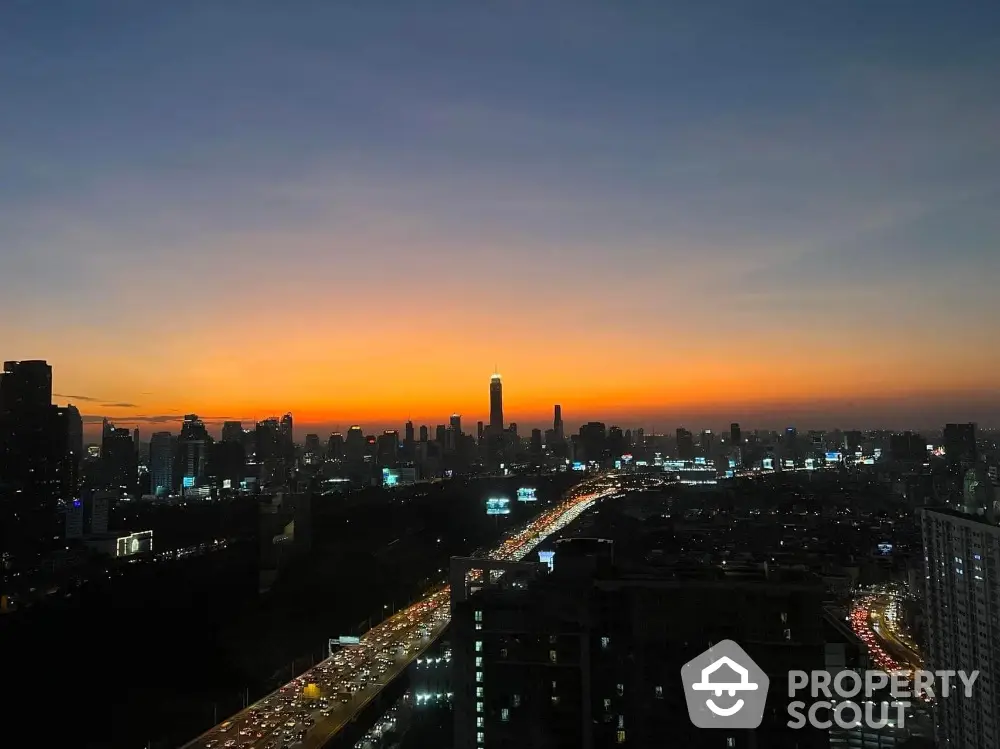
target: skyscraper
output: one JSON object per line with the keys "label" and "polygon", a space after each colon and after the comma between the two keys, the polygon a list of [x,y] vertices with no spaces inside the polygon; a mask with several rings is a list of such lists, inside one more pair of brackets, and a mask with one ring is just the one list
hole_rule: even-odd
{"label": "skyscraper", "polygon": [[457,414],[453,414],[450,418],[450,427],[455,435],[455,440],[462,434],[461,423],[461,415]]}
{"label": "skyscraper", "polygon": [[52,368],[45,360],[26,360],[24,361],[5,361],[0,376],[0,412],[12,412],[44,408],[52,404]]}
{"label": "skyscraper", "polygon": [[741,429],[739,423],[733,422],[730,426],[730,442],[735,446],[741,445],[742,441]]}
{"label": "skyscraper", "polygon": [[1000,622],[997,617],[997,606],[1000,599],[1000,577],[996,574],[1000,559],[1000,530],[991,511],[982,516],[964,514],[952,510],[924,508],[919,511],[925,558],[925,623],[929,648],[927,669],[980,671],[970,698],[961,691],[939,699],[936,708],[938,746],[957,747],[980,747],[997,746],[1000,739],[1000,714],[995,707],[1000,703]]}
{"label": "skyscraper", "polygon": [[154,495],[161,496],[170,495],[174,490],[174,479],[173,475],[174,461],[174,436],[168,431],[161,431],[153,434],[150,443],[150,466],[151,490]]}
{"label": "skyscraper", "polygon": [[491,376],[490,383],[490,419],[489,423],[491,430],[497,433],[503,430],[504,425],[502,397],[502,386],[501,377],[497,372]]}
{"label": "skyscraper", "polygon": [[676,431],[677,453],[680,460],[694,460],[694,445],[692,432],[684,428],[678,428]]}
{"label": "skyscraper", "polygon": [[554,406],[554,413],[553,428],[556,439],[561,441],[564,437],[564,430],[561,406],[559,403]]}
{"label": "skyscraper", "polygon": [[976,433],[976,423],[948,423],[943,430],[943,439],[946,461],[951,472],[957,475],[962,475],[976,462],[977,456]]}

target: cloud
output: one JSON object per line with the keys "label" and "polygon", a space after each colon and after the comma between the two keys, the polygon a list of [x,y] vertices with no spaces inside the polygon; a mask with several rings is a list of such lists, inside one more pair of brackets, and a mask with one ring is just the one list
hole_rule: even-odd
{"label": "cloud", "polygon": [[[129,415],[118,419],[101,415],[82,415],[85,424],[100,424],[106,418],[123,426],[141,424],[168,424],[175,423],[179,424],[182,420],[182,415],[176,414],[161,414]],[[254,420],[247,417],[221,416],[198,417],[207,424],[218,424],[229,420],[248,422]]]}
{"label": "cloud", "polygon": [[71,401],[102,402],[103,402],[103,399],[81,395],[75,395],[54,393],[53,396],[59,398],[64,398]]}
{"label": "cloud", "polygon": [[139,408],[136,404],[125,402],[103,402],[102,405],[113,408]]}

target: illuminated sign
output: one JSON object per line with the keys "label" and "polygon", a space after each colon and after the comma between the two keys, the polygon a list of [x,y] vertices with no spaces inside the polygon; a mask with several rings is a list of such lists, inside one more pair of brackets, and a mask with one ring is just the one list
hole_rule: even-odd
{"label": "illuminated sign", "polygon": [[787,468],[793,468],[794,466],[794,460],[788,459],[787,458],[784,462],[784,466]]}
{"label": "illuminated sign", "polygon": [[621,457],[622,461],[626,462],[627,463],[633,460],[633,455],[631,454],[623,454]]}
{"label": "illuminated sign", "polygon": [[231,489],[232,487],[232,480],[230,479],[223,479],[222,489]]}
{"label": "illuminated sign", "polygon": [[696,465],[705,465],[706,463],[706,458],[704,457],[696,457],[694,461]]}
{"label": "illuminated sign", "polygon": [[762,465],[764,470],[773,470],[773,458],[764,458],[762,461]]}
{"label": "illuminated sign", "polygon": [[878,553],[881,555],[888,555],[892,553],[894,547],[892,543],[888,542],[881,542],[877,544]]}
{"label": "illuminated sign", "polygon": [[340,636],[338,639],[338,644],[341,646],[355,646],[360,644],[360,638],[355,636]]}
{"label": "illuminated sign", "polygon": [[393,487],[397,485],[399,477],[397,473],[388,468],[383,468],[383,487]]}
{"label": "illuminated sign", "polygon": [[185,476],[182,480],[182,484],[183,488],[192,488],[195,484],[195,476]]}
{"label": "illuminated sign", "polygon": [[807,458],[805,462],[805,467],[810,470],[811,470],[815,468],[815,460],[812,458]]}
{"label": "illuminated sign", "polygon": [[827,462],[840,462],[842,459],[842,452],[828,452],[824,455]]}
{"label": "illuminated sign", "polygon": [[510,515],[509,499],[505,498],[488,498],[486,504],[486,515]]}
{"label": "illuminated sign", "polygon": [[521,502],[530,502],[537,501],[536,492],[535,488],[522,487],[517,490],[517,500]]}
{"label": "illuminated sign", "polygon": [[572,470],[581,471],[585,471],[586,467],[584,463],[580,462],[574,462],[572,465]]}
{"label": "illuminated sign", "polygon": [[554,569],[554,561],[555,551],[539,551],[538,553],[539,561],[544,564],[548,566],[550,570]]}
{"label": "illuminated sign", "polygon": [[116,539],[116,557],[122,557],[151,552],[153,531],[150,530],[133,533]]}

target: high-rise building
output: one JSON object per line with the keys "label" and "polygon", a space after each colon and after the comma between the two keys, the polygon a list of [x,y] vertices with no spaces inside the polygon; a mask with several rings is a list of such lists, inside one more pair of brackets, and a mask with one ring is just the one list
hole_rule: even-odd
{"label": "high-rise building", "polygon": [[429,438],[429,428],[425,425],[421,425],[419,429],[419,441],[424,443],[428,442]]}
{"label": "high-rise building", "polygon": [[491,376],[490,385],[490,418],[489,425],[494,432],[498,433],[502,431],[504,427],[503,407],[502,384],[501,377],[497,372]]}
{"label": "high-rise building", "polygon": [[484,434],[484,421],[477,421],[477,443],[482,443]]}
{"label": "high-rise building", "polygon": [[703,430],[701,437],[700,448],[705,457],[709,458],[712,456],[713,444],[713,434],[711,430]]}
{"label": "high-rise building", "polygon": [[734,421],[730,426],[730,442],[735,446],[742,444],[742,438],[740,424]]}
{"label": "high-rise building", "polygon": [[386,468],[392,468],[398,465],[398,457],[399,439],[398,432],[394,430],[386,430],[377,438],[376,455],[376,463],[379,467]]}
{"label": "high-rise building", "polygon": [[977,460],[976,423],[950,423],[945,425],[943,432],[943,444],[945,452],[945,459],[951,472],[956,475],[964,475],[965,471],[972,467]]}
{"label": "high-rise building", "polygon": [[531,430],[530,443],[530,450],[531,454],[537,456],[542,454],[543,450],[542,431],[536,428]]}
{"label": "high-rise building", "polygon": [[947,509],[923,508],[919,510],[925,558],[925,627],[929,647],[927,669],[980,672],[969,698],[960,690],[947,698],[939,697],[935,710],[938,746],[961,748],[1000,746],[1000,624],[998,609],[1000,602],[1000,532],[994,512],[971,515]]}
{"label": "high-rise building", "polygon": [[451,416],[449,424],[451,429],[454,433],[456,440],[462,434],[461,423],[461,415],[456,413]]}
{"label": "high-rise building", "polygon": [[346,458],[349,462],[356,463],[364,460],[366,449],[366,443],[365,436],[362,429],[359,425],[354,425],[349,428],[345,441],[345,450]]}
{"label": "high-rise building", "polygon": [[281,451],[281,457],[286,471],[291,468],[295,461],[295,445],[294,440],[293,417],[291,413],[286,413],[281,418],[279,427]]}
{"label": "high-rise building", "polygon": [[445,424],[440,424],[435,427],[435,440],[441,447],[445,447],[448,443],[447,434],[447,428]]}
{"label": "high-rise building", "polygon": [[415,436],[414,425],[412,421],[408,420],[405,425],[404,432],[404,441],[407,446],[412,446],[415,440]]}
{"label": "high-rise building", "polygon": [[[613,543],[601,538],[558,540],[550,572],[544,564],[453,558],[451,569],[451,623],[455,749],[486,747],[694,747],[710,749],[810,749],[830,746],[827,734],[788,728],[787,695],[772,687],[764,722],[757,730],[707,731],[694,727],[689,720],[680,673],[681,667],[718,641],[731,638],[741,644],[776,686],[785,683],[789,669],[819,670],[825,666],[825,635],[822,608],[822,581],[804,573],[746,570],[732,574],[686,570],[683,576],[668,568],[616,566]],[[481,575],[470,581],[469,570],[483,570]]]}
{"label": "high-rise building", "polygon": [[683,460],[694,460],[695,454],[693,436],[692,432],[684,428],[677,428],[676,432],[676,436],[678,459]]}
{"label": "high-rise building", "polygon": [[321,455],[322,450],[319,435],[314,433],[306,434],[304,445],[304,451],[308,454],[315,456]]}
{"label": "high-rise building", "polygon": [[221,439],[224,442],[243,442],[245,433],[241,421],[225,421],[222,426]]}
{"label": "high-rise building", "polygon": [[102,434],[101,455],[104,488],[133,495],[137,490],[138,476],[137,455],[132,434],[128,428],[119,428],[104,418]]}
{"label": "high-rise building", "polygon": [[562,416],[561,404],[556,404],[554,407],[553,429],[558,440],[564,439],[564,428]]}
{"label": "high-rise building", "polygon": [[176,488],[174,480],[175,440],[173,435],[168,431],[161,431],[153,434],[150,443],[150,466],[151,488],[152,493],[158,496],[167,496],[173,493]]}
{"label": "high-rise building", "polygon": [[208,446],[211,439],[203,422],[196,414],[189,414],[184,416],[177,448],[180,476],[183,489],[195,486],[204,478],[208,455]]}
{"label": "high-rise building", "polygon": [[345,456],[344,449],[344,438],[342,434],[338,432],[333,432],[328,439],[327,452],[327,457],[333,460],[343,460]]}
{"label": "high-rise building", "polygon": [[45,360],[26,360],[24,361],[5,361],[0,376],[0,412],[13,412],[44,408],[52,404],[52,368]]}

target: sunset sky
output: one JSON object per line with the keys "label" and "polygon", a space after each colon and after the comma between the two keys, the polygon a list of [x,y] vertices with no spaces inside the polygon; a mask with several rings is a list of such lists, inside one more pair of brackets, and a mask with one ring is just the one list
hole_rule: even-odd
{"label": "sunset sky", "polygon": [[997,3],[883,2],[448,1],[324,2],[109,2],[9,2],[0,18],[0,359],[49,359],[59,402],[73,401],[89,416],[154,430],[188,412],[249,420],[291,410],[304,430],[443,422],[455,410],[470,424],[488,415],[488,380],[496,365],[504,378],[506,416],[527,428],[549,420],[553,403],[562,403],[569,427],[591,419],[664,431],[743,422],[747,427],[935,426],[952,419],[1000,426],[1000,7]]}

